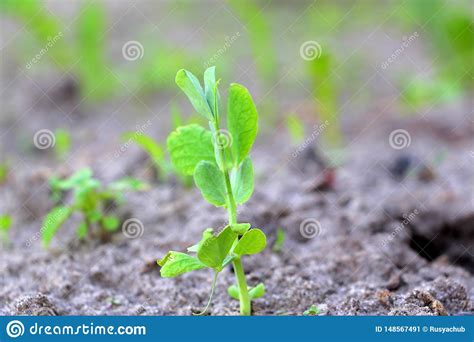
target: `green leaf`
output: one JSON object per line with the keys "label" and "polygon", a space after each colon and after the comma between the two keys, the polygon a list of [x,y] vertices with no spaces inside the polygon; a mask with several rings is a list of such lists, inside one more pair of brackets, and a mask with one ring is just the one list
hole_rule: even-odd
{"label": "green leaf", "polygon": [[215,74],[215,66],[207,68],[204,74],[205,93],[206,99],[212,111],[214,117],[217,118],[218,110],[217,111],[218,101],[218,96],[216,79]]}
{"label": "green leaf", "polygon": [[72,175],[68,178],[64,180],[61,180],[54,177],[50,179],[50,184],[52,188],[63,190],[68,190],[81,185],[81,187],[84,183],[88,183],[91,179],[92,175],[92,170],[89,168],[84,168],[79,170]]}
{"label": "green leaf", "polygon": [[[265,287],[263,283],[261,283],[257,285],[257,286],[249,288],[248,293],[251,300],[259,298],[265,295]],[[239,289],[236,285],[232,285],[228,287],[227,291],[230,297],[234,299],[239,300],[240,298],[240,293]]]}
{"label": "green leaf", "polygon": [[72,208],[61,206],[60,207],[56,207],[52,209],[44,219],[41,231],[42,233],[42,240],[45,247],[49,245],[52,239],[62,224],[68,219],[72,212]]}
{"label": "green leaf", "polygon": [[105,230],[111,232],[116,231],[119,226],[120,222],[120,220],[115,216],[106,216],[102,218],[102,225]]}
{"label": "green leaf", "polygon": [[2,231],[7,232],[10,228],[12,224],[12,217],[9,215],[0,215],[0,231]]}
{"label": "green leaf", "polygon": [[155,142],[152,138],[148,136],[143,134],[139,134],[135,132],[130,132],[123,135],[124,139],[131,140],[139,146],[148,153],[150,157],[157,167],[161,168],[163,164],[164,160],[164,154],[163,147],[159,144]]}
{"label": "green leaf", "polygon": [[250,223],[236,223],[238,224],[234,224],[230,225],[231,228],[233,232],[239,235],[243,235],[250,229],[251,225]]}
{"label": "green leaf", "polygon": [[252,160],[248,157],[246,157],[243,162],[241,166],[235,171],[231,175],[231,181],[233,193],[235,200],[237,204],[242,204],[246,202],[251,196],[253,192],[254,188],[254,178]]}
{"label": "green leaf", "polygon": [[244,234],[235,247],[234,253],[238,255],[245,255],[256,254],[262,251],[266,246],[266,236],[260,229],[254,228]]}
{"label": "green leaf", "polygon": [[177,72],[175,80],[176,83],[187,96],[194,108],[197,112],[203,115],[210,121],[214,120],[212,113],[211,108],[208,103],[205,95],[201,85],[198,79],[190,72],[186,70],[182,69]]}
{"label": "green leaf", "polygon": [[217,165],[208,161],[201,161],[196,167],[194,174],[194,179],[197,186],[200,190],[203,197],[206,200],[210,203],[216,206],[225,206],[226,202],[226,189],[224,175],[217,166]]}
{"label": "green leaf", "polygon": [[320,312],[319,308],[315,305],[311,305],[311,307],[304,311],[303,314],[303,315],[308,316],[314,316],[319,314]]}
{"label": "green leaf", "polygon": [[202,263],[196,258],[183,253],[171,251],[170,250],[165,257],[157,262],[161,267],[160,273],[162,277],[175,277],[184,273],[203,268],[207,266]]}
{"label": "green leaf", "polygon": [[224,261],[228,255],[229,252],[237,236],[231,229],[228,225],[217,236],[213,236],[206,239],[199,248],[197,254],[198,259],[207,266],[212,268],[219,272],[222,269]]}
{"label": "green leaf", "polygon": [[250,289],[249,290],[249,295],[251,299],[256,299],[261,297],[264,296],[265,292],[265,287],[263,283],[261,283],[256,286]]}
{"label": "green leaf", "polygon": [[76,231],[76,233],[79,239],[83,239],[87,236],[88,228],[87,224],[84,222],[82,222],[78,227]]}
{"label": "green leaf", "polygon": [[196,244],[187,248],[187,251],[190,252],[197,252],[199,248],[205,240],[213,236],[213,228],[209,228],[205,229],[202,235],[202,238],[199,243]]}
{"label": "green leaf", "polygon": [[278,228],[277,232],[276,239],[272,248],[273,251],[275,252],[279,252],[282,250],[285,240],[285,232],[282,228]]}
{"label": "green leaf", "polygon": [[126,177],[121,179],[110,184],[109,188],[113,191],[123,192],[124,191],[141,191],[149,189],[149,185],[146,183],[137,179],[130,177]]}
{"label": "green leaf", "polygon": [[234,299],[239,300],[240,298],[240,292],[237,286],[236,285],[232,285],[228,287],[227,291],[230,297]]}
{"label": "green leaf", "polygon": [[212,141],[212,133],[198,125],[194,124],[180,127],[169,135],[167,141],[167,146],[170,156],[172,162],[177,171],[184,175],[193,175],[196,166],[200,161],[205,160],[210,162],[214,162],[214,149]]}
{"label": "green leaf", "polygon": [[249,152],[253,144],[257,134],[258,126],[258,114],[250,94],[246,88],[241,85],[235,83],[230,85],[228,104],[228,114],[227,123],[228,129],[232,137],[232,144],[231,148],[234,159],[234,164],[238,165],[242,162]]}
{"label": "green leaf", "polygon": [[67,130],[61,129],[57,129],[54,133],[56,139],[56,143],[54,146],[55,151],[57,159],[62,159],[66,157],[66,156],[70,150],[71,146],[71,135]]}

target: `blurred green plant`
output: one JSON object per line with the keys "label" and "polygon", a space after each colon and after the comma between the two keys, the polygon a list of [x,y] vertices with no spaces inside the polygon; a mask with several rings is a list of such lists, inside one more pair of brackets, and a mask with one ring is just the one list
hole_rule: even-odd
{"label": "blurred green plant", "polygon": [[4,215],[0,215],[0,238],[5,244],[9,242],[9,240],[8,233],[12,225],[12,218],[11,216],[7,214],[2,214]]}
{"label": "blurred green plant", "polygon": [[149,156],[155,167],[158,175],[158,177],[161,181],[165,181],[173,171],[170,162],[166,158],[164,151],[164,147],[160,144],[156,142],[149,136],[143,134],[139,134],[135,132],[128,132],[123,135],[123,138],[136,144],[142,148]]}
{"label": "blurred green plant", "polygon": [[64,160],[69,152],[70,152],[71,146],[71,136],[70,132],[64,129],[58,129],[54,131],[55,140],[54,151],[57,159],[60,160]]}
{"label": "blurred green plant", "polygon": [[[63,28],[60,22],[51,14],[44,7],[43,1],[37,0],[24,0],[20,1],[14,0],[2,0],[0,3],[0,11],[12,16],[19,18],[23,23],[26,30],[32,34],[40,48],[47,49],[48,55],[56,64],[64,69],[70,67],[70,62],[73,57],[72,53],[64,39],[55,39],[53,38],[64,35]],[[54,39],[54,44],[52,43]]]}
{"label": "blurred green plant", "polygon": [[266,236],[260,229],[254,228],[248,223],[237,223],[237,205],[243,204],[251,197],[254,187],[254,182],[252,161],[248,155],[256,138],[258,127],[258,114],[250,94],[246,88],[239,84],[231,84],[228,94],[227,121],[227,131],[221,125],[225,118],[220,113],[218,85],[215,76],[215,66],[206,70],[204,74],[204,90],[197,78],[191,72],[181,69],[176,76],[176,82],[186,95],[197,112],[209,121],[210,131],[197,124],[178,127],[167,139],[167,145],[171,160],[176,170],[184,174],[193,175],[196,184],[205,200],[218,207],[224,207],[228,210],[229,224],[215,236],[213,228],[205,228],[201,242],[188,248],[188,252],[196,253],[196,256],[174,251],[168,252],[158,263],[161,267],[160,273],[164,277],[175,277],[184,273],[209,267],[214,273],[209,301],[201,314],[205,313],[212,299],[218,275],[228,264],[233,263],[237,285],[233,285],[228,288],[228,295],[240,301],[240,315],[251,315],[251,300],[264,296],[265,288],[262,283],[252,288],[248,288],[241,260],[242,256],[260,253],[266,246]]}
{"label": "blurred green plant", "polygon": [[278,228],[276,235],[276,239],[274,243],[272,248],[273,252],[277,253],[281,251],[284,245],[285,239],[285,231],[282,227]]}
{"label": "blurred green plant", "polygon": [[293,144],[297,144],[301,142],[304,138],[305,134],[305,131],[304,126],[301,120],[298,116],[297,114],[293,113],[286,116],[286,126]]}
{"label": "blurred green plant", "polygon": [[464,93],[472,90],[474,85],[474,38],[473,34],[474,28],[474,21],[472,13],[472,3],[468,1],[459,1],[455,2],[436,0],[429,1],[421,0],[413,0],[406,3],[406,10],[409,14],[405,20],[414,20],[416,27],[420,24],[423,28],[423,38],[429,40],[428,48],[432,52],[435,63],[435,73],[430,79],[415,79],[405,76],[402,95],[407,104],[417,109],[423,106],[452,101]]}
{"label": "blurred green plant", "polygon": [[[131,178],[124,178],[105,186],[98,180],[92,177],[92,172],[89,168],[85,168],[78,171],[65,180],[54,177],[49,181],[52,192],[52,199],[58,204],[46,215],[41,229],[43,245],[47,247],[59,229],[74,212],[78,212],[82,214],[83,219],[81,223],[77,228],[77,234],[78,238],[83,239],[89,234],[90,237],[97,237],[104,239],[111,233],[115,231],[119,228],[120,221],[118,217],[107,214],[107,210],[111,207],[124,202],[124,193],[127,191],[141,191],[147,188],[146,184],[138,180]],[[59,204],[62,200],[65,191],[73,191],[73,196],[72,203],[68,205]]]}
{"label": "blurred green plant", "polygon": [[258,6],[256,1],[252,0],[241,1],[239,0],[227,0],[233,9],[243,22],[249,36],[251,47],[253,54],[256,67],[261,78],[268,84],[276,81],[278,68],[277,69],[276,51],[273,45],[273,39],[269,20],[266,15],[267,12]]}
{"label": "blurred green plant", "polygon": [[317,107],[317,114],[319,119],[323,141],[325,145],[324,153],[329,161],[332,167],[339,165],[343,159],[342,146],[343,148],[343,139],[341,131],[340,114],[338,108],[339,85],[332,70],[335,64],[333,55],[326,48],[319,51],[318,57],[309,61],[309,71],[313,85],[315,102]]}
{"label": "blurred green plant", "polygon": [[87,1],[82,7],[77,22],[76,32],[77,38],[76,55],[80,56],[80,60],[77,64],[77,72],[81,86],[82,96],[94,100],[99,100],[110,96],[115,90],[117,86],[117,81],[108,69],[112,67],[108,65],[105,54],[106,38],[106,18],[103,6],[99,1]]}
{"label": "blurred green plant", "polygon": [[1,163],[0,164],[0,185],[4,183],[7,179],[9,171],[9,165],[5,162]]}

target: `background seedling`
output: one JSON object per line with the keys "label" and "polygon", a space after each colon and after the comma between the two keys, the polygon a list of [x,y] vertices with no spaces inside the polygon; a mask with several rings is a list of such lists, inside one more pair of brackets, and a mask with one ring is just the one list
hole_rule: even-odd
{"label": "background seedling", "polygon": [[276,239],[273,245],[272,250],[277,253],[281,251],[283,247],[285,240],[285,232],[282,228],[278,228],[276,235]]}
{"label": "background seedling", "polygon": [[0,240],[1,240],[6,244],[9,242],[8,233],[11,227],[12,223],[12,218],[10,215],[4,214],[6,215],[0,215]]}
{"label": "background seedling", "polygon": [[[251,197],[254,186],[252,161],[248,155],[257,136],[258,114],[250,94],[246,88],[238,84],[231,84],[228,94],[228,102],[226,120],[220,112],[218,86],[219,82],[215,78],[215,66],[206,70],[204,74],[204,90],[197,78],[190,71],[180,70],[176,76],[176,82],[188,97],[195,110],[209,121],[210,131],[196,124],[180,127],[169,135],[167,145],[173,166],[182,173],[194,176],[194,180],[204,199],[218,207],[226,207],[228,214],[229,224],[217,234],[213,228],[206,228],[199,243],[188,248],[188,252],[196,255],[173,251],[168,252],[158,263],[161,267],[160,273],[164,277],[174,277],[190,271],[206,268],[212,269],[214,273],[210,298],[202,314],[207,310],[212,298],[218,274],[229,264],[233,264],[237,284],[229,287],[228,292],[231,297],[239,300],[241,315],[251,315],[251,300],[264,296],[265,288],[263,284],[248,288],[241,259],[243,255],[257,254],[266,247],[266,236],[260,229],[254,228],[248,223],[238,223],[237,218],[237,205],[243,204]],[[223,130],[222,125],[223,121],[227,122],[227,130]]]}
{"label": "background seedling", "polygon": [[92,238],[97,236],[103,239],[110,233],[118,229],[120,222],[119,218],[113,215],[108,215],[107,212],[108,207],[115,203],[119,204],[123,203],[124,191],[134,191],[146,189],[146,185],[138,180],[130,178],[125,178],[112,183],[107,186],[102,185],[100,181],[92,177],[92,172],[88,167],[77,172],[70,177],[63,180],[55,178],[50,179],[53,201],[58,202],[63,198],[63,192],[71,190],[73,193],[73,199],[71,204],[67,205],[58,205],[51,210],[47,215],[44,220],[42,228],[42,240],[45,247],[49,245],[52,239],[59,229],[64,223],[74,212],[78,212],[82,214],[83,220],[77,228],[77,236],[81,239],[83,239],[89,234]]}
{"label": "background seedling", "polygon": [[71,147],[71,133],[64,129],[57,129],[54,133],[56,141],[55,145],[54,146],[54,151],[57,159],[60,160],[64,160],[69,152]]}
{"label": "background seedling", "polygon": [[0,185],[6,181],[8,175],[9,169],[9,167],[7,163],[0,163]]}

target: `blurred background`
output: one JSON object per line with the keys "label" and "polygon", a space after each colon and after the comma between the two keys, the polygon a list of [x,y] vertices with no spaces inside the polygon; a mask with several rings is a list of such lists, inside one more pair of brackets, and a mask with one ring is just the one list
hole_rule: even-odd
{"label": "blurred background", "polygon": [[[185,67],[201,79],[205,68],[215,65],[224,107],[229,83],[238,82],[249,88],[259,112],[259,133],[252,154],[255,167],[255,195],[239,214],[239,218],[265,230],[270,246],[249,270],[252,278],[269,284],[267,296],[255,305],[258,314],[303,313],[310,305],[324,303],[328,314],[455,314],[474,310],[473,197],[474,119],[473,110],[474,12],[471,0],[326,0],[173,0],[121,0],[111,1],[61,0],[0,0],[0,265],[0,309],[0,313],[27,314],[46,307],[48,314],[189,314],[207,298],[209,288],[205,272],[175,282],[159,278],[155,261],[170,249],[183,250],[199,238],[204,227],[222,227],[226,219],[222,210],[206,204],[192,186],[192,179],[175,174],[166,154],[166,136],[178,126],[190,123],[208,124],[195,112],[174,81],[177,70]],[[109,208],[120,222],[133,218],[142,230],[138,236],[115,234],[102,241],[82,241],[79,214],[66,222],[52,242],[53,251],[41,247],[41,234],[49,213],[58,202],[51,190],[53,183],[89,166],[104,185],[130,175],[150,184],[147,191],[126,195],[127,205]],[[425,286],[446,306],[446,311],[433,312],[412,289]],[[222,289],[217,294],[213,314],[232,314],[232,305]],[[217,287],[233,282],[229,272]],[[309,237],[305,230],[307,221],[313,229]]]}
{"label": "blurred background", "polygon": [[367,121],[393,116],[417,116],[421,118],[443,108],[449,112],[461,107],[471,110],[469,100],[472,95],[474,46],[473,41],[473,10],[471,1],[437,0],[384,1],[300,1],[258,0],[233,1],[78,1],[1,0],[1,123],[2,159],[8,154],[8,150],[27,149],[32,135],[40,129],[63,130],[77,136],[95,131],[107,143],[119,133],[153,120],[146,132],[156,137],[172,129],[171,117],[195,120],[192,109],[180,95],[173,79],[177,70],[184,67],[201,76],[207,66],[215,65],[223,86],[236,81],[247,86],[257,102],[264,131],[283,130],[295,141],[303,139],[307,125],[330,120],[323,137],[328,145],[344,148],[343,136],[365,128]]}

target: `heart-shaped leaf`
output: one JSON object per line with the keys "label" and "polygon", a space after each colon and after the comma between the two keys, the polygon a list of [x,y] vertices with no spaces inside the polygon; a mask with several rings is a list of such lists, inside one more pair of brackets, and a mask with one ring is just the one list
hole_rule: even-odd
{"label": "heart-shaped leaf", "polygon": [[170,251],[165,257],[157,262],[161,267],[160,273],[162,277],[175,277],[184,273],[204,268],[206,266],[196,258],[180,252]]}
{"label": "heart-shaped leaf", "polygon": [[223,266],[225,260],[237,236],[228,225],[217,236],[213,236],[206,239],[199,247],[197,254],[198,259],[205,265],[214,269],[219,272],[220,272]]}
{"label": "heart-shaped leaf", "polygon": [[216,206],[222,206],[226,205],[226,189],[224,176],[220,169],[217,166],[217,165],[208,161],[201,161],[196,167],[194,174],[194,179],[197,186],[200,190],[203,197],[205,199],[210,203]]}
{"label": "heart-shaped leaf", "polygon": [[171,161],[178,172],[184,175],[193,175],[196,166],[200,161],[205,160],[210,162],[214,162],[214,147],[212,141],[212,136],[211,132],[196,124],[190,124],[192,125],[182,126],[168,136],[167,143],[167,147],[170,154]]}
{"label": "heart-shaped leaf", "polygon": [[254,228],[245,233],[234,248],[234,253],[238,255],[245,255],[256,254],[262,251],[266,246],[266,236],[260,229]]}

